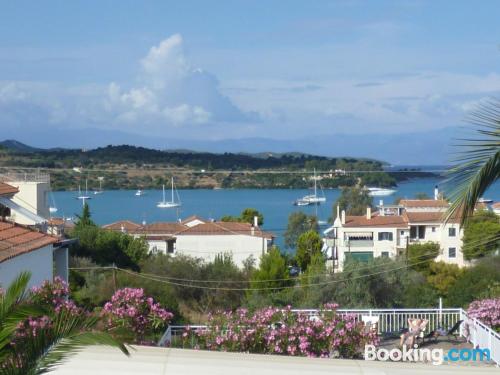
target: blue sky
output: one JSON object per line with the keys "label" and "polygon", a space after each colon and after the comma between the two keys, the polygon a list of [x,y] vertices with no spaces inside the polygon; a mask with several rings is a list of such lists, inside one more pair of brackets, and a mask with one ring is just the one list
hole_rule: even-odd
{"label": "blue sky", "polygon": [[[5,135],[38,145],[63,146],[66,139],[32,136],[48,129],[77,137],[87,128],[101,137],[75,140],[88,146],[131,140],[161,147],[166,139],[182,139],[186,143],[229,139],[262,138],[294,142],[292,148],[314,137],[332,139],[339,135],[351,137],[374,134],[392,136],[417,132],[423,141],[431,134],[453,134],[457,126],[463,126],[466,113],[487,97],[497,96],[500,90],[500,25],[498,21],[499,1],[348,1],[88,1],[0,1],[0,128]],[[359,146],[352,143],[353,154],[363,154]],[[109,134],[121,134],[122,138],[106,139]]]}

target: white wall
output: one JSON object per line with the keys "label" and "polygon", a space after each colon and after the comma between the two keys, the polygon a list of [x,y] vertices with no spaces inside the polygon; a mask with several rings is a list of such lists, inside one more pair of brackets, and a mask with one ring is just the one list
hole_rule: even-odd
{"label": "white wall", "polygon": [[[48,218],[50,216],[49,211],[49,205],[48,196],[50,188],[49,183],[43,182],[21,181],[17,181],[15,182],[9,182],[9,184],[18,188],[19,192],[15,194],[12,200],[24,208],[35,214],[44,218]],[[31,225],[35,224],[29,219],[14,210],[11,210],[11,218],[17,223],[27,225]]]}
{"label": "white wall", "polygon": [[217,254],[224,253],[231,253],[236,264],[241,267],[244,261],[252,254],[257,266],[263,252],[267,252],[267,239],[255,236],[245,235],[178,235],[176,238],[176,247],[175,254],[181,253],[195,257],[200,257],[209,260],[213,260]]}
{"label": "white wall", "polygon": [[17,256],[6,261],[0,263],[0,287],[5,288],[23,271],[30,271],[32,275],[29,286],[38,286],[45,280],[53,280],[53,262],[52,245],[49,245],[41,249]]}

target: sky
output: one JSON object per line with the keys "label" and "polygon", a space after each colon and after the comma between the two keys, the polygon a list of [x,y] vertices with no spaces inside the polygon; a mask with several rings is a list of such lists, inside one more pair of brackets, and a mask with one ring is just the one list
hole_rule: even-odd
{"label": "sky", "polygon": [[401,163],[444,162],[447,147],[455,135],[467,127],[466,117],[481,101],[500,94],[500,22],[500,1],[359,1],[353,0],[319,1],[222,1],[96,1],[81,1],[0,1],[0,138],[13,138],[40,147],[92,147],[115,143],[131,143],[160,148],[189,148],[219,151],[299,151],[372,157]]}

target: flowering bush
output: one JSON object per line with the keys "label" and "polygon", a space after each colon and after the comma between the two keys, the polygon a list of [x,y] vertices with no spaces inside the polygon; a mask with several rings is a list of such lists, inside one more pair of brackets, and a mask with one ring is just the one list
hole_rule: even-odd
{"label": "flowering bush", "polygon": [[63,309],[75,314],[78,314],[82,312],[76,305],[74,301],[69,298],[69,288],[67,283],[60,277],[56,277],[53,282],[44,281],[41,286],[36,286],[31,288],[32,298],[33,302],[48,307],[53,308],[57,314]]}
{"label": "flowering bush", "polygon": [[317,316],[312,317],[307,314],[292,312],[290,307],[283,309],[269,307],[251,314],[245,309],[239,309],[234,312],[230,311],[218,313],[209,317],[208,328],[194,331],[186,330],[183,334],[183,346],[187,348],[194,335],[197,344],[195,348],[214,350],[291,355],[295,356],[324,357],[336,356],[346,358],[355,358],[360,356],[365,344],[378,344],[378,339],[375,333],[366,331],[362,322],[357,321],[353,315],[342,315],[337,313],[338,304],[326,304],[319,312]]}
{"label": "flowering bush", "polygon": [[116,329],[132,333],[133,339],[136,343],[145,344],[150,342],[144,340],[153,338],[157,331],[165,329],[168,324],[173,317],[172,313],[163,308],[150,297],[146,297],[143,289],[128,288],[124,288],[115,292],[110,301],[105,304],[102,312],[107,328],[112,329]]}
{"label": "flowering bush", "polygon": [[469,316],[475,318],[479,320],[485,324],[499,332],[500,332],[500,298],[493,299],[486,299],[473,301],[469,306],[467,311]]}

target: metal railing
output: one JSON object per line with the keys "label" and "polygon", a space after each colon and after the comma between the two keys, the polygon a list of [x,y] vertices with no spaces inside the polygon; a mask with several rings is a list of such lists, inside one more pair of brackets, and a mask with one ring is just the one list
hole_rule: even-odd
{"label": "metal railing", "polygon": [[[341,314],[347,314],[354,315],[361,321],[364,316],[378,317],[378,333],[381,335],[394,335],[399,334],[401,330],[408,327],[408,319],[413,318],[428,319],[427,332],[435,330],[439,328],[448,330],[461,320],[464,322],[460,327],[459,334],[472,344],[474,348],[489,349],[491,360],[500,366],[500,334],[499,334],[476,319],[470,318],[464,310],[460,308],[429,308],[427,309],[342,309],[336,310]],[[183,340],[182,335],[188,327],[193,331],[200,329],[207,329],[206,325],[177,325],[173,326],[169,326],[158,343],[159,347],[167,345],[174,347],[182,346]],[[317,309],[294,309],[293,312],[300,314],[305,314],[311,317],[317,316],[319,312]],[[195,343],[195,337],[192,335],[186,339],[191,340],[191,348]]]}
{"label": "metal railing", "polygon": [[466,323],[460,327],[460,332],[461,336],[466,338],[468,342],[472,344],[474,348],[488,349],[490,353],[490,358],[500,367],[500,334],[475,318],[470,318],[464,310],[461,310],[461,319]]}
{"label": "metal railing", "polygon": [[50,174],[37,171],[24,171],[14,170],[16,171],[11,170],[7,170],[7,171],[0,173],[0,181],[8,183],[9,182],[20,182],[22,181],[27,182],[31,182],[50,183]]}

